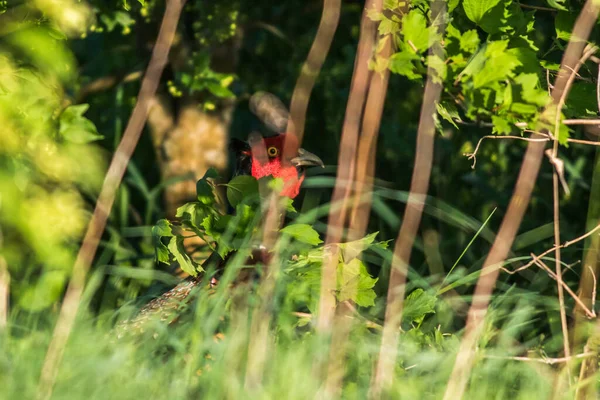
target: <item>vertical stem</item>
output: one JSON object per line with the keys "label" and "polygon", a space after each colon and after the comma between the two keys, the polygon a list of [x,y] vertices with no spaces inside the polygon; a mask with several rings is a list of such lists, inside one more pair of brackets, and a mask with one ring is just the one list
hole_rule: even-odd
{"label": "vertical stem", "polygon": [[[341,8],[341,0],[325,0],[320,23],[314,40],[295,87],[291,102],[291,117],[288,123],[287,134],[296,136],[296,140],[285,140],[283,159],[291,158],[288,156],[296,153],[303,137],[304,127],[309,98],[315,83],[329,50],[338,25]],[[265,278],[261,281],[258,291],[262,300],[252,315],[245,382],[245,388],[249,391],[260,386],[262,380],[269,347],[270,336],[269,329],[271,318],[269,313],[272,295],[275,289],[279,267],[279,258],[276,250],[267,267]],[[276,247],[276,233],[283,218],[279,217],[283,211],[280,206],[278,195],[269,195],[269,206],[264,226],[263,244],[268,250]],[[261,151],[265,151],[263,143]]]}
{"label": "vertical stem", "polygon": [[[381,347],[370,389],[370,397],[374,399],[380,398],[384,389],[389,388],[393,381],[404,298],[406,277],[414,240],[420,224],[425,199],[428,190],[433,160],[435,129],[435,123],[436,105],[441,95],[443,85],[434,77],[435,71],[429,66],[417,134],[416,154],[409,195],[404,217],[395,245],[392,261]],[[446,2],[434,0],[431,4],[432,13],[434,21],[440,18],[445,21],[446,7]],[[434,34],[430,39],[430,54],[443,58],[443,49]],[[444,31],[445,27],[441,25],[440,30]]]}
{"label": "vertical stem", "polygon": [[9,304],[10,276],[5,258],[2,256],[0,256],[0,334],[7,325],[8,317]]}
{"label": "vertical stem", "polygon": [[[360,239],[365,233],[368,225],[371,202],[377,143],[389,80],[389,69],[372,75],[366,102],[361,134],[358,147],[356,175],[356,184],[354,201],[350,217],[350,240]],[[388,36],[378,39],[386,41],[379,56],[386,59],[391,55],[392,47],[392,38]]]}
{"label": "vertical stem", "polygon": [[[339,209],[332,207],[329,216],[326,240],[327,245],[341,242],[346,218],[349,198],[352,188],[351,182],[355,172],[355,158],[359,132],[359,127],[369,81],[370,72],[368,68],[368,61],[372,54],[376,29],[375,23],[368,18],[366,6],[362,15],[360,36],[346,111],[342,132],[335,186],[331,204],[343,204]],[[336,303],[334,292],[336,287],[336,269],[339,250],[336,245],[324,259],[321,281],[320,300],[317,327],[322,333],[329,334],[331,329]]]}
{"label": "vertical stem", "polygon": [[165,66],[168,60],[168,56],[185,0],[168,0],[158,36],[146,73],[142,82],[137,102],[130,118],[122,139],[112,159],[93,214],[75,262],[71,279],[68,286],[61,310],[43,366],[38,389],[38,399],[47,399],[51,397],[54,385],[64,350],[74,324],[85,282],[87,273],[91,265],[113,204],[117,190],[124,175],[127,165],[140,138],[149,110],[150,102],[156,91]]}

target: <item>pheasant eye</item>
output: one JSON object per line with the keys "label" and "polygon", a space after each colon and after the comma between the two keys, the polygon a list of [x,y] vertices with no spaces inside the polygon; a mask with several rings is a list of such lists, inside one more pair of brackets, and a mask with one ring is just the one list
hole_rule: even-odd
{"label": "pheasant eye", "polygon": [[272,146],[267,149],[267,154],[268,152],[269,157],[276,157],[278,154],[278,150],[277,148]]}

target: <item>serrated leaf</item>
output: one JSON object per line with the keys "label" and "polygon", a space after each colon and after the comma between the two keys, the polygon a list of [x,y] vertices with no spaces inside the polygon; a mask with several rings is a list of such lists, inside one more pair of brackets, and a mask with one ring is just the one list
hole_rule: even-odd
{"label": "serrated leaf", "polygon": [[415,64],[414,66],[413,61],[417,61],[420,59],[415,53],[406,51],[401,51],[394,54],[390,57],[388,67],[390,71],[397,74],[402,75],[412,80],[420,79],[421,75],[416,73]]}
{"label": "serrated leaf", "polygon": [[362,252],[370,246],[374,241],[376,237],[379,232],[374,232],[360,239],[346,243],[342,243],[338,244],[340,251],[341,262],[348,263],[354,259]]}
{"label": "serrated leaf", "polygon": [[522,64],[515,54],[505,51],[509,41],[495,41],[489,43],[485,52],[486,59],[483,68],[473,76],[473,83],[475,88],[480,88],[491,84],[498,81],[503,81],[514,76],[514,69]]}
{"label": "serrated leaf", "polygon": [[281,233],[288,235],[292,237],[296,240],[300,242],[305,243],[312,245],[317,245],[323,242],[320,238],[318,232],[313,229],[310,225],[306,224],[292,224],[280,229]]}
{"label": "serrated leaf", "polygon": [[486,13],[499,4],[500,0],[464,0],[463,4],[463,8],[468,18],[474,23],[479,24],[482,19]]}
{"label": "serrated leaf", "polygon": [[99,134],[94,123],[82,115],[89,109],[89,104],[81,104],[67,107],[62,113],[59,119],[59,133],[64,139],[77,144],[84,144],[103,139],[103,136]]}
{"label": "serrated leaf", "polygon": [[414,46],[419,52],[423,52],[429,48],[429,30],[427,27],[427,21],[424,15],[419,10],[413,9],[402,18],[402,32],[404,36],[404,41],[412,43],[411,48]]}
{"label": "serrated leaf", "polygon": [[403,319],[409,322],[421,323],[427,314],[435,313],[435,305],[437,301],[436,297],[419,288],[415,290],[406,298],[403,313]]}
{"label": "serrated leaf", "polygon": [[171,238],[169,242],[168,249],[178,263],[181,269],[188,274],[192,276],[197,276],[199,271],[202,271],[202,269],[198,264],[193,261],[185,251],[185,248],[183,242],[184,238],[180,236],[176,236]]}
{"label": "serrated leaf", "polygon": [[399,26],[398,22],[395,21],[384,16],[383,17],[379,24],[378,29],[379,35],[383,36],[396,33],[400,30],[400,26]]}
{"label": "serrated leaf", "polygon": [[493,115],[492,118],[493,127],[493,131],[494,133],[503,134],[510,134],[512,131],[512,126],[509,121],[502,117]]}
{"label": "serrated leaf", "polygon": [[[460,117],[456,108],[450,108],[450,110],[445,106],[440,103],[435,104],[439,115],[445,120],[450,123],[456,128],[458,129],[458,127],[456,123],[455,124],[455,119],[459,120],[460,122]],[[448,105],[451,106],[453,105]]]}
{"label": "serrated leaf", "polygon": [[523,73],[518,75],[514,79],[515,83],[521,86],[521,98],[525,100],[529,103],[533,104],[539,107],[544,106],[548,103],[551,99],[547,91],[539,89],[539,78],[537,74],[529,73]]}
{"label": "serrated leaf", "polygon": [[364,264],[359,259],[355,258],[347,264],[339,263],[337,269],[337,298],[340,302],[348,300],[352,300],[358,305],[364,307],[373,306],[376,295],[373,288],[378,279],[372,278],[368,273]]}
{"label": "serrated leaf", "polygon": [[230,204],[235,207],[243,201],[243,200],[252,196],[258,195],[259,191],[259,188],[257,180],[251,176],[246,175],[242,175],[234,178],[227,184],[227,198]]}
{"label": "serrated leaf", "polygon": [[476,30],[470,30],[463,33],[460,37],[460,42],[459,40],[460,49],[466,52],[470,53],[474,53],[479,47],[480,41],[478,34]]}

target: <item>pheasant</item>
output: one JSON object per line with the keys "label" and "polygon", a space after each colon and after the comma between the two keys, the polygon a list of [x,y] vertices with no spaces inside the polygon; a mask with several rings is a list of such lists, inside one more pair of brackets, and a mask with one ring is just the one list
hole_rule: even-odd
{"label": "pheasant", "polygon": [[[282,179],[283,186],[279,194],[283,197],[295,198],[299,194],[300,188],[305,176],[305,168],[317,166],[324,167],[322,160],[317,156],[304,149],[298,147],[296,142],[292,143],[292,148],[298,150],[290,157],[284,157],[284,147],[288,141],[296,140],[295,136],[284,133],[277,133],[273,135],[264,137],[254,132],[249,138],[248,142],[233,138],[230,143],[230,149],[235,155],[236,164],[233,176],[244,175],[250,175],[257,179],[270,176]],[[153,318],[158,318],[162,321],[170,323],[175,321],[177,313],[181,306],[190,302],[193,290],[201,285],[201,278],[190,276],[177,286],[145,305],[133,319],[121,322],[117,327],[117,334],[119,338],[127,332],[142,332],[144,323]],[[284,105],[273,95],[260,92],[250,98],[250,108],[267,126],[271,130],[277,132],[285,132],[289,115]],[[246,261],[246,265],[251,265],[260,261],[266,262],[269,256],[268,250],[260,245],[253,248],[251,257]],[[216,264],[218,270],[223,270],[226,266],[231,254],[223,259],[219,258],[214,251],[202,265]],[[213,287],[217,284],[217,280],[213,277],[208,286]]]}

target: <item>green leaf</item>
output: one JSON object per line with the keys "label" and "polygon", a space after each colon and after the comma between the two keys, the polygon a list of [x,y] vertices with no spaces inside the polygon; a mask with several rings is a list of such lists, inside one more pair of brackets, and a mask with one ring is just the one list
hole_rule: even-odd
{"label": "green leaf", "polygon": [[461,120],[457,110],[451,103],[446,106],[439,103],[435,105],[439,115],[445,120],[450,123],[456,128],[458,129],[456,122],[455,124],[455,119],[460,121]]}
{"label": "green leaf", "polygon": [[413,61],[417,61],[421,58],[413,52],[405,51],[400,51],[400,52],[393,54],[390,58],[388,67],[390,71],[397,74],[402,75],[412,80],[420,79],[421,75],[417,73]]}
{"label": "green leaf", "polygon": [[451,13],[459,4],[460,0],[448,0],[448,13]]}
{"label": "green leaf", "polygon": [[406,298],[403,313],[403,319],[410,322],[421,323],[427,314],[435,313],[435,307],[437,300],[437,298],[420,288],[415,290]]}
{"label": "green leaf", "polygon": [[364,264],[359,259],[354,258],[349,264],[339,263],[337,269],[337,297],[338,301],[352,300],[358,305],[364,307],[373,306],[376,294],[373,288],[378,279],[372,278],[368,273]]}
{"label": "green leaf", "polygon": [[474,53],[477,49],[479,47],[480,41],[478,34],[476,30],[470,30],[463,33],[460,37],[460,49],[469,53]]}
{"label": "green leaf", "polygon": [[510,134],[512,131],[512,126],[509,121],[502,117],[493,115],[492,118],[493,127],[493,131],[494,133],[503,134]]}
{"label": "green leaf", "polygon": [[[515,83],[521,86],[521,98],[531,104],[541,107],[546,105],[551,99],[549,95],[546,91],[539,88],[539,78],[537,74],[533,73],[523,73],[518,75],[514,79]],[[595,100],[595,92],[594,94],[594,102]]]}
{"label": "green leaf", "polygon": [[409,42],[420,52],[427,50],[429,46],[429,30],[427,27],[427,21],[424,15],[419,10],[413,9],[402,18],[402,32],[404,36],[404,40],[408,43]]}
{"label": "green leaf", "polygon": [[83,116],[84,113],[88,110],[89,106],[88,104],[81,104],[67,107],[62,113],[59,119],[59,134],[68,141],[79,144],[83,144],[103,139],[103,136],[98,133],[96,127],[93,122]]}
{"label": "green leaf", "polygon": [[573,13],[567,12],[558,12],[554,20],[557,38],[565,41],[569,41],[571,37],[572,31],[575,23],[576,17]]}
{"label": "green leaf", "polygon": [[197,181],[196,186],[197,197],[199,202],[208,206],[211,206],[215,203],[216,199],[214,191],[215,184],[213,180],[219,177],[218,173],[216,169],[211,167],[206,171],[204,175],[201,179]]}
{"label": "green leaf", "polygon": [[235,94],[229,89],[228,88],[221,85],[221,83],[211,82],[209,81],[205,83],[206,88],[214,95],[217,97],[222,98],[235,98]]}
{"label": "green leaf", "polygon": [[379,35],[382,36],[393,34],[399,31],[400,29],[399,23],[395,21],[384,16],[383,17],[379,24],[378,29]]}
{"label": "green leaf", "polygon": [[375,232],[357,240],[345,243],[338,244],[340,250],[341,262],[348,263],[354,259],[362,252],[368,248],[374,242],[375,238],[379,232]]}
{"label": "green leaf", "polygon": [[486,86],[498,81],[503,81],[514,76],[513,70],[522,64],[515,54],[505,51],[509,41],[495,41],[489,43],[485,52],[486,60],[482,69],[474,75],[473,79],[474,87],[479,88]]}
{"label": "green leaf", "polygon": [[154,241],[156,253],[156,261],[164,263],[168,265],[170,262],[170,254],[166,245],[161,241],[162,237],[173,237],[172,229],[172,225],[169,221],[165,219],[160,219],[152,229],[152,234]]}
{"label": "green leaf", "polygon": [[566,0],[547,0],[548,5],[549,5],[554,8],[563,11],[568,11],[568,9],[562,4],[564,4]]}
{"label": "green leaf", "polygon": [[281,233],[288,235],[292,237],[296,240],[300,242],[305,243],[312,245],[317,245],[323,242],[320,238],[318,232],[313,229],[310,225],[306,224],[292,224],[280,229]]}
{"label": "green leaf", "polygon": [[468,18],[474,23],[479,24],[482,19],[486,13],[499,4],[500,0],[464,0],[463,4],[463,8]]}
{"label": "green leaf", "polygon": [[202,269],[198,264],[193,261],[185,251],[185,248],[183,242],[184,238],[180,236],[176,236],[171,238],[169,242],[168,249],[175,258],[175,260],[179,263],[181,270],[192,276],[197,276],[199,271],[202,271]]}
{"label": "green leaf", "polygon": [[227,184],[227,198],[230,204],[235,207],[243,201],[243,200],[252,196],[258,195],[259,191],[259,188],[257,180],[254,177],[246,175],[242,175],[234,178]]}

